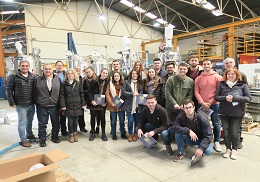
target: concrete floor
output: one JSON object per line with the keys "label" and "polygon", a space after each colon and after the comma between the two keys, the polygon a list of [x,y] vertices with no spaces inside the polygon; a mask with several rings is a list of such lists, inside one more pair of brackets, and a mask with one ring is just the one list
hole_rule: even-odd
{"label": "concrete floor", "polygon": [[[110,133],[109,112],[107,112],[107,131],[108,141],[104,142],[98,137],[92,142],[88,141],[89,133],[78,133],[80,142],[71,144],[64,137],[60,137],[62,141],[60,144],[55,144],[48,140],[46,147],[40,148],[38,144],[34,143],[31,148],[17,147],[8,152],[4,155],[0,156],[0,160],[8,159],[30,153],[39,152],[47,152],[55,149],[59,149],[67,153],[70,157],[57,163],[63,170],[80,182],[91,181],[124,181],[128,182],[132,181],[153,182],[162,181],[166,182],[179,181],[214,181],[237,182],[248,181],[253,182],[260,181],[259,171],[260,167],[260,157],[259,153],[260,145],[260,129],[258,128],[243,133],[244,141],[244,148],[238,151],[239,157],[237,161],[222,158],[222,153],[218,153],[214,151],[212,155],[204,158],[194,167],[190,168],[190,159],[197,148],[188,147],[186,151],[186,158],[177,163],[173,161],[173,157],[167,155],[161,140],[158,142],[157,146],[151,149],[144,148],[140,141],[128,143],[127,140],[122,140],[118,132],[118,141],[112,141]],[[11,125],[5,125],[2,118],[0,118],[0,151],[19,141],[17,126],[17,115],[15,110],[9,107],[6,100],[0,100],[0,109],[7,109],[7,113]],[[35,115],[33,126],[34,133],[37,135],[37,119]],[[89,118],[89,113],[85,117],[88,131],[90,129]],[[171,146],[177,155],[177,147],[175,143]],[[224,152],[224,143],[222,147]],[[50,132],[50,125],[48,129]]]}

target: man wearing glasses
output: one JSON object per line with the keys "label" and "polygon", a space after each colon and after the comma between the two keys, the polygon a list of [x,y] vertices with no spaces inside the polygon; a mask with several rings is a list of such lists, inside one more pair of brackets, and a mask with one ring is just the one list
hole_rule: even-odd
{"label": "man wearing glasses", "polygon": [[175,155],[174,161],[177,162],[183,159],[185,155],[183,144],[186,143],[187,145],[194,146],[198,145],[198,149],[196,151],[195,155],[199,157],[202,157],[203,153],[206,155],[210,155],[212,153],[213,147],[211,143],[213,135],[212,132],[211,127],[207,119],[199,114],[195,112],[195,108],[193,100],[187,99],[183,101],[183,108],[184,112],[179,115],[176,120],[171,127],[172,130],[175,134],[175,139],[178,149],[179,153],[176,157]]}

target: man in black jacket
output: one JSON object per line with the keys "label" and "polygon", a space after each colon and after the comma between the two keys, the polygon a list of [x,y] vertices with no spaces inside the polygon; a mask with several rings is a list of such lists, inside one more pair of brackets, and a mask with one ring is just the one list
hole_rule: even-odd
{"label": "man in black jacket", "polygon": [[10,106],[16,109],[18,116],[18,130],[21,141],[21,145],[24,147],[31,147],[31,144],[26,140],[29,139],[36,139],[34,135],[33,134],[32,127],[32,123],[35,111],[34,100],[33,95],[34,97],[34,88],[33,88],[35,77],[31,72],[29,72],[30,65],[28,61],[22,60],[19,65],[19,69],[17,73],[10,75],[7,80],[6,93],[8,100]]}
{"label": "man in black jacket", "polygon": [[147,137],[153,137],[158,140],[158,133],[160,133],[163,140],[166,146],[166,148],[168,155],[172,155],[173,153],[170,143],[168,134],[169,120],[168,115],[166,109],[161,106],[157,103],[156,97],[152,94],[149,94],[146,99],[146,101],[147,107],[144,108],[141,113],[138,128],[138,137],[140,138],[143,134],[147,132]]}
{"label": "man in black jacket", "polygon": [[45,63],[43,69],[43,75],[37,77],[35,81],[35,94],[37,111],[38,125],[38,129],[39,143],[40,147],[45,147],[46,145],[46,130],[49,118],[50,117],[52,125],[52,130],[51,141],[55,143],[60,143],[60,141],[58,137],[59,127],[59,107],[60,109],[59,101],[59,97],[61,90],[61,81],[59,77],[59,76],[53,74],[53,70],[52,65],[51,63]]}
{"label": "man in black jacket", "polygon": [[174,159],[175,162],[179,161],[183,159],[185,154],[184,151],[183,144],[185,143],[192,146],[198,145],[198,149],[196,151],[195,155],[199,157],[201,157],[204,153],[205,155],[209,155],[212,153],[213,147],[211,143],[213,134],[212,135],[212,130],[208,121],[206,118],[195,112],[195,108],[193,100],[187,99],[183,101],[183,106],[184,112],[179,115],[176,120],[173,124],[170,130],[175,133],[175,139],[179,152],[179,153]]}

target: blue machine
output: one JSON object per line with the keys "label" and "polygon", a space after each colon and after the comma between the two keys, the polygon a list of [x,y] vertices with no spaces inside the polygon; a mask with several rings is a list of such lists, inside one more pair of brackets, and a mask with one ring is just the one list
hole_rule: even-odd
{"label": "blue machine", "polygon": [[4,98],[5,100],[6,96],[6,93],[4,85],[4,81],[2,77],[0,77],[0,98]]}

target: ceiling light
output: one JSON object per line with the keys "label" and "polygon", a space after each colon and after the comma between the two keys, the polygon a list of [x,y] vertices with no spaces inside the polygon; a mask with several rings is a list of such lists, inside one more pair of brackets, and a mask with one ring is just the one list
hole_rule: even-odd
{"label": "ceiling light", "polygon": [[64,11],[68,10],[68,6],[66,4],[62,4],[61,7],[62,10]]}
{"label": "ceiling light", "polygon": [[146,11],[143,9],[137,6],[136,5],[133,9],[141,13],[145,13]]}
{"label": "ceiling light", "polygon": [[156,20],[158,22],[162,24],[167,24],[168,22],[163,20],[163,19],[160,18]]}
{"label": "ceiling light", "polygon": [[209,2],[205,5],[202,5],[203,7],[210,10],[214,10],[216,7],[210,3]]}
{"label": "ceiling light", "polygon": [[216,16],[220,16],[224,14],[219,10],[212,10],[212,13]]}
{"label": "ceiling light", "polygon": [[124,4],[129,7],[133,7],[136,6],[132,3],[126,0],[120,0],[121,3]]}
{"label": "ceiling light", "polygon": [[201,5],[206,5],[207,4],[207,0],[196,0],[197,3]]}
{"label": "ceiling light", "polygon": [[149,12],[145,14],[147,16],[151,18],[152,19],[156,19],[157,17],[157,16]]}
{"label": "ceiling light", "polygon": [[171,24],[169,24],[168,27],[173,28],[175,28],[175,26]]}
{"label": "ceiling light", "polygon": [[106,18],[102,13],[99,15],[99,19],[102,20],[106,19]]}
{"label": "ceiling light", "polygon": [[22,12],[19,11],[4,11],[0,12],[0,14],[18,14]]}
{"label": "ceiling light", "polygon": [[13,2],[13,0],[2,0],[8,2]]}
{"label": "ceiling light", "polygon": [[159,27],[160,25],[160,23],[159,22],[155,22],[153,26],[155,27]]}

